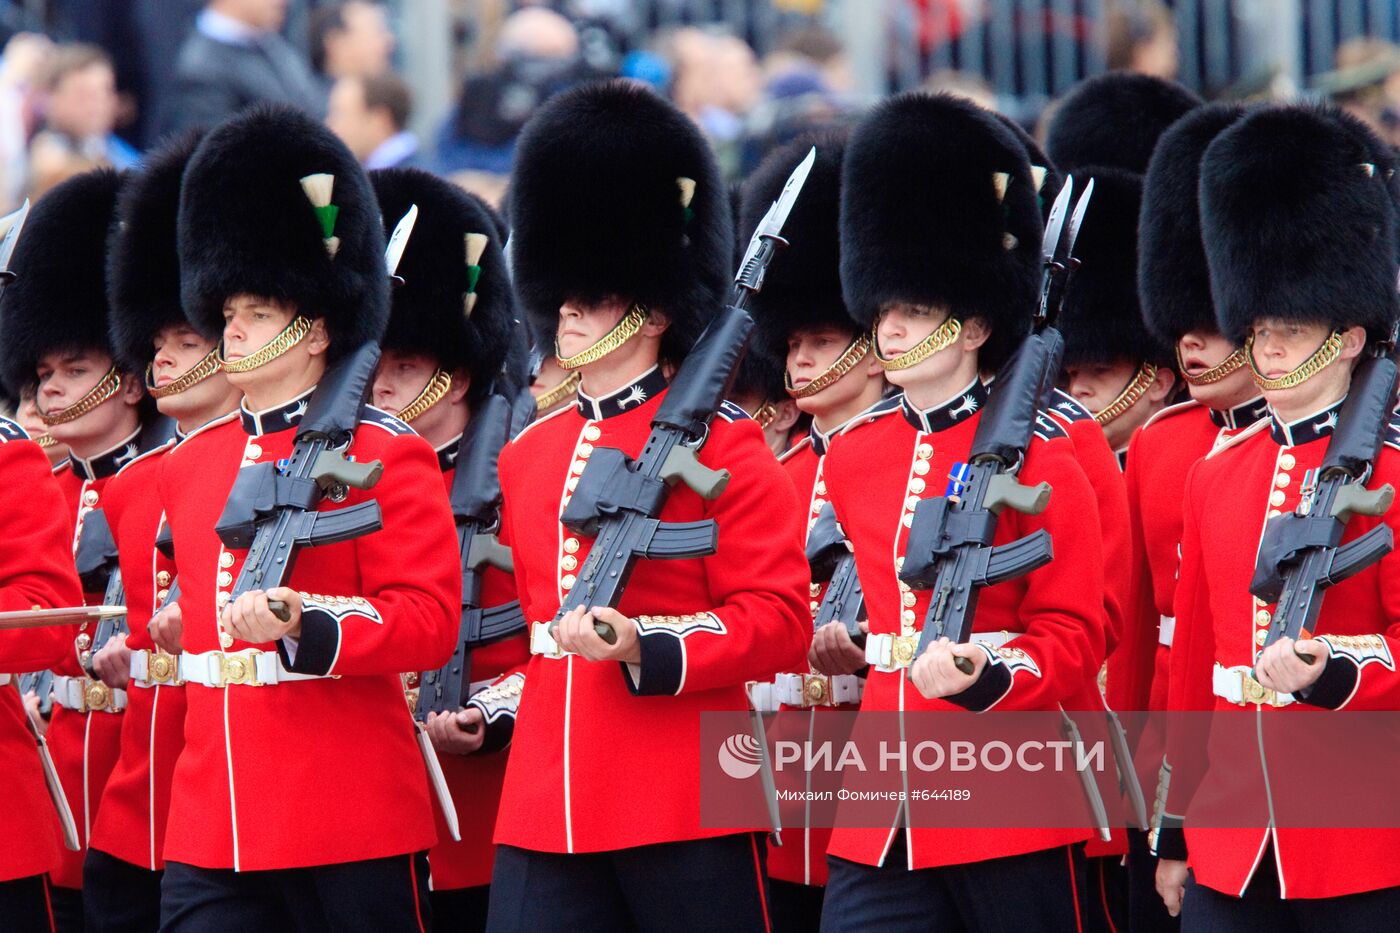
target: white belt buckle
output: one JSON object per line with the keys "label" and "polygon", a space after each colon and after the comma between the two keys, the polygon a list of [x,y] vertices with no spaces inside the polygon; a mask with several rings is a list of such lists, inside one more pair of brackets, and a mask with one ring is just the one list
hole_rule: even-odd
{"label": "white belt buckle", "polygon": [[535,622],[531,628],[530,649],[532,654],[555,659],[560,659],[571,652],[563,651],[549,629],[551,622]]}

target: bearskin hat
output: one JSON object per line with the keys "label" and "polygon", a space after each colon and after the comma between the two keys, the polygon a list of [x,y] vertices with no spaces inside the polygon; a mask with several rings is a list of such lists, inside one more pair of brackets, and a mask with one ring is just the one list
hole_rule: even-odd
{"label": "bearskin hat", "polygon": [[1256,110],[1219,135],[1206,151],[1201,168],[1200,193],[1203,238],[1216,314],[1223,335],[1242,342],[1255,318],[1263,314],[1298,321],[1325,321],[1337,327],[1362,325],[1373,339],[1385,338],[1400,311],[1396,293],[1396,220],[1385,168],[1376,164],[1379,141],[1368,142],[1353,124],[1340,121],[1334,108],[1290,106]]}
{"label": "bearskin hat", "polygon": [[1054,114],[1047,131],[1047,148],[1050,156],[1064,173],[1082,174],[1081,167],[1087,165],[1117,167],[1140,174],[1146,171],[1150,157],[1162,133],[1185,113],[1201,104],[1200,98],[1179,84],[1144,75],[1114,71],[1085,80],[1069,92]]}
{"label": "bearskin hat", "polygon": [[754,342],[775,353],[792,331],[805,327],[834,326],[847,331],[864,330],[848,313],[841,292],[839,219],[841,168],[848,133],[836,130],[803,136],[771,153],[744,183],[739,223],[740,241],[747,243],[794,169],[815,145],[817,156],[781,233],[788,242],[769,267],[762,290],[751,298],[749,308],[757,323]]}
{"label": "bearskin hat", "polygon": [[43,356],[54,351],[95,349],[110,354],[105,257],[110,229],[114,221],[121,176],[109,169],[96,169],[68,179],[48,192],[34,204],[20,235],[9,265],[17,277],[5,287],[0,303],[0,361],[3,365],[3,380],[12,396],[18,397],[22,388],[36,382],[36,366]]}
{"label": "bearskin hat", "polygon": [[560,305],[569,300],[591,303],[618,296],[664,313],[671,323],[662,341],[662,355],[673,361],[682,358],[723,303],[732,277],[733,229],[730,203],[710,146],[690,119],[647,88],[621,80],[587,84],[551,98],[527,123],[518,146],[510,196],[511,258],[518,300],[539,334],[555,333]]}
{"label": "bearskin hat", "polygon": [[349,150],[323,125],[299,111],[281,105],[260,105],[237,115],[210,131],[196,150],[185,171],[179,215],[178,238],[183,304],[187,316],[196,327],[212,337],[223,329],[222,305],[232,294],[247,293],[290,302],[306,317],[324,319],[331,342],[329,356],[333,360],[382,335],[389,317],[389,282],[384,263],[385,237],[376,199],[365,173]]}
{"label": "bearskin hat", "polygon": [[[372,172],[370,176],[382,212],[385,230],[389,233],[414,203],[420,210],[395,274],[403,281],[393,289],[391,318],[382,342],[383,348],[431,356],[446,370],[465,368],[472,377],[472,395],[483,395],[503,367],[513,334],[513,298],[502,245],[502,222],[484,201],[448,181],[414,168],[392,168]],[[476,233],[486,240],[468,240]]]}
{"label": "bearskin hat", "polygon": [[1082,263],[1072,274],[1056,324],[1065,338],[1064,364],[1068,366],[1086,363],[1109,363],[1123,359],[1169,366],[1174,359],[1172,349],[1151,336],[1143,319],[1137,292],[1137,231],[1142,195],[1142,176],[1112,167],[1082,166],[1077,173],[1086,182],[1093,177],[1095,187],[1075,245],[1075,255]]}
{"label": "bearskin hat", "polygon": [[1038,195],[1043,219],[1047,219],[1055,200],[1059,195],[1064,183],[1064,176],[1058,169],[1042,148],[1020,123],[1003,114],[993,113],[1016,137],[1025,149],[1031,167],[1033,178],[1038,181]]}
{"label": "bearskin hat", "polygon": [[181,303],[177,227],[181,182],[186,165],[203,135],[202,131],[188,131],[173,138],[145,158],[143,170],[125,179],[117,204],[117,224],[112,228],[107,255],[107,283],[110,306],[109,327],[112,346],[120,363],[132,372],[142,372],[154,357],[153,338],[166,327],[188,324]]}
{"label": "bearskin hat", "polygon": [[1152,157],[1143,185],[1142,209],[1139,223],[1138,284],[1144,321],[1158,341],[1173,346],[1186,333],[1197,330],[1213,331],[1217,327],[1211,300],[1209,276],[1201,236],[1198,191],[1201,158],[1214,138],[1245,114],[1242,105],[1213,104],[1188,113],[1163,134]]}
{"label": "bearskin hat", "polygon": [[849,312],[865,327],[871,327],[882,304],[895,301],[944,306],[960,317],[981,317],[993,331],[980,356],[984,369],[1000,366],[1028,330],[1038,296],[1042,223],[1036,190],[1025,151],[1013,133],[988,112],[967,101],[950,96],[912,92],[891,98],[878,105],[857,127],[846,149],[842,174],[840,264],[843,292]]}

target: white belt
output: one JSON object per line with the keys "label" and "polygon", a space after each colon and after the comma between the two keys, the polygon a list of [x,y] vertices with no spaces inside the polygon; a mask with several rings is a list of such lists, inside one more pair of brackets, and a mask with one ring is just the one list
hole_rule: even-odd
{"label": "white belt", "polygon": [[145,649],[131,651],[129,671],[132,686],[147,688],[158,685],[167,685],[178,686],[184,683],[179,677],[179,657],[167,653]]}
{"label": "white belt", "polygon": [[530,650],[532,654],[558,659],[574,653],[562,651],[550,630],[551,622],[536,622],[531,625],[530,634]]}
{"label": "white belt", "polygon": [[1174,632],[1176,622],[1175,617],[1162,615],[1160,616],[1158,638],[1159,644],[1166,647],[1171,647],[1173,642]]}
{"label": "white belt", "polygon": [[774,686],[772,682],[747,682],[746,689],[753,709],[760,713],[769,713],[776,712],[780,705],[774,691]]}
{"label": "white belt", "polygon": [[265,652],[258,649],[247,649],[236,652],[213,651],[201,653],[183,652],[178,661],[178,677],[182,681],[208,687],[219,688],[231,685],[268,686],[286,682],[327,679],[325,675],[300,674],[288,671],[282,666],[277,651]]}
{"label": "white belt", "polygon": [[113,689],[100,681],[82,677],[54,676],[53,681],[53,694],[54,702],[66,709],[77,712],[102,711],[116,713],[123,711],[127,704],[127,695],[125,690]]}
{"label": "white belt", "polygon": [[[867,635],[865,653],[866,661],[880,671],[889,672],[907,668],[912,665],[916,654],[920,635],[895,636],[891,634]],[[972,643],[984,645],[993,649],[1001,647],[1021,633],[999,632],[974,633],[971,638]]]}
{"label": "white belt", "polygon": [[1290,693],[1278,693],[1262,685],[1252,676],[1249,668],[1243,666],[1225,667],[1216,662],[1213,671],[1213,693],[1218,697],[1240,706],[1257,705],[1266,705],[1276,707],[1287,706],[1297,701]]}
{"label": "white belt", "polygon": [[835,706],[843,704],[859,704],[862,695],[864,679],[852,674],[830,676],[817,673],[805,674],[790,673],[777,675],[772,685],[772,696],[777,703],[794,707]]}

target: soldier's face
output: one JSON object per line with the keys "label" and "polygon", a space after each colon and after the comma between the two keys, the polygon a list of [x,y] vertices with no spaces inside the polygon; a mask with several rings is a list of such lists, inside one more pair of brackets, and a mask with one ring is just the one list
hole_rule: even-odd
{"label": "soldier's face", "polygon": [[155,386],[160,387],[167,385],[187,372],[204,358],[214,348],[215,342],[204,338],[192,328],[187,326],[178,326],[162,329],[153,340],[155,352],[151,366],[151,377]]}
{"label": "soldier's face", "polygon": [[[945,309],[900,302],[882,308],[876,326],[876,339],[880,355],[887,359],[892,359],[916,347],[949,319],[950,312]],[[907,390],[912,386],[938,384],[956,375],[970,362],[975,373],[976,349],[985,340],[986,334],[978,321],[964,322],[963,331],[951,345],[910,367],[887,372],[886,377],[890,383]],[[970,353],[971,360],[964,359]]]}
{"label": "soldier's face", "polygon": [[[40,417],[35,395],[26,390],[22,395],[16,414],[16,419],[32,439],[50,434],[49,430]],[[65,445],[55,441],[43,449],[53,465],[68,455]]]}
{"label": "soldier's face", "polygon": [[1278,378],[1291,372],[1307,360],[1331,334],[1332,328],[1323,323],[1304,323],[1273,318],[1260,318],[1252,327],[1254,365],[1268,378]]}
{"label": "soldier's face", "polygon": [[[187,430],[234,408],[237,404],[240,393],[232,387],[224,373],[217,372],[186,389],[156,401],[157,408],[164,414],[174,418]],[[204,337],[186,324],[163,328],[153,340],[155,352],[152,362],[150,378],[156,387],[166,386],[201,362],[215,347],[216,341]]]}
{"label": "soldier's face", "polygon": [[1136,362],[1124,359],[1108,363],[1083,364],[1066,368],[1067,382],[1067,391],[1089,411],[1096,414],[1113,402],[1127,387],[1139,370]]}
{"label": "soldier's face", "polygon": [[374,406],[393,413],[404,409],[418,397],[439,368],[436,359],[425,354],[414,354],[393,350],[383,350],[372,387],[372,397]]}
{"label": "soldier's face", "polygon": [[[1224,362],[1238,348],[1216,331],[1192,331],[1183,335],[1177,342],[1178,359],[1186,374],[1192,377],[1200,376]],[[1229,408],[1256,397],[1259,392],[1247,367],[1242,366],[1223,378],[1211,383],[1199,385],[1187,384],[1190,393],[1194,399],[1214,408]]]}
{"label": "soldier's face", "polygon": [[590,347],[614,328],[631,307],[629,302],[619,298],[612,298],[596,304],[587,305],[569,300],[560,307],[557,337],[560,355],[567,358],[575,355]]}
{"label": "soldier's face", "polygon": [[[55,414],[79,402],[100,383],[112,368],[112,360],[108,354],[94,350],[49,353],[41,358],[36,369],[38,384],[35,401],[38,411],[45,415]],[[63,443],[81,444],[89,438],[104,435],[122,414],[128,391],[119,391],[113,397],[77,419],[48,427],[48,433]],[[102,451],[84,451],[85,456]]]}
{"label": "soldier's face", "polygon": [[[788,339],[786,361],[787,375],[794,389],[801,389],[830,369],[843,355],[857,336],[848,330],[836,326],[796,330]],[[865,357],[834,383],[810,396],[795,400],[801,411],[817,414],[860,394],[873,373],[868,351]]]}
{"label": "soldier's face", "polygon": [[[1319,410],[1341,399],[1348,389],[1352,365],[1365,348],[1366,332],[1359,326],[1341,330],[1342,346],[1338,359],[1295,386],[1282,389],[1265,389],[1263,394],[1270,406],[1287,422]],[[1278,378],[1292,372],[1307,361],[1331,335],[1333,328],[1325,323],[1302,323],[1274,318],[1260,318],[1255,321],[1251,330],[1253,337],[1252,355],[1255,366],[1267,378]]]}

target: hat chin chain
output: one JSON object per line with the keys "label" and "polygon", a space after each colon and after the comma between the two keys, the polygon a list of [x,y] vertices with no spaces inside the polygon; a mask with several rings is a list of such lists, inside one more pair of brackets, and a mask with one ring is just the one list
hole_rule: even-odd
{"label": "hat chin chain", "polygon": [[304,340],[312,328],[312,320],[302,315],[297,315],[282,331],[259,350],[240,359],[230,360],[224,356],[222,340],[217,348],[219,364],[225,373],[245,373],[261,367],[281,356]]}
{"label": "hat chin chain", "polygon": [[1158,368],[1155,364],[1143,362],[1126,388],[1107,406],[1093,416],[1096,422],[1101,426],[1106,426],[1132,408],[1146,393],[1153,383],[1158,372]]}
{"label": "hat chin chain", "polygon": [[439,367],[415,399],[395,415],[399,420],[408,423],[419,417],[443,399],[451,389],[452,383],[451,375]]}
{"label": "hat chin chain", "polygon": [[558,363],[564,370],[573,370],[600,360],[620,347],[639,333],[645,325],[648,313],[646,307],[635,302],[624,317],[606,334],[596,342],[574,356],[565,357],[560,354],[557,336],[555,342],[555,349]]}
{"label": "hat chin chain", "polygon": [[72,422],[89,413],[115,396],[121,387],[121,375],[114,365],[88,393],[72,405],[52,414],[40,413],[40,417],[44,424],[50,426]]}
{"label": "hat chin chain", "polygon": [[852,370],[871,348],[873,339],[872,334],[863,334],[856,337],[840,357],[822,373],[800,388],[795,388],[785,367],[784,376],[785,390],[792,399],[807,398],[818,393],[838,381],[847,373]]}
{"label": "hat chin chain", "polygon": [[961,333],[962,326],[960,320],[950,316],[945,322],[912,348],[893,358],[886,358],[881,354],[876,333],[872,330],[871,338],[876,359],[886,372],[907,369],[912,367],[953,344]]}
{"label": "hat chin chain", "polygon": [[550,389],[538,395],[535,400],[537,411],[543,413],[567,397],[575,393],[581,378],[579,373],[571,372],[558,384]]}
{"label": "hat chin chain", "polygon": [[1234,351],[1218,364],[1199,375],[1193,376],[1186,372],[1186,368],[1182,360],[1180,349],[1178,345],[1176,352],[1178,369],[1187,384],[1193,386],[1200,386],[1209,385],[1220,381],[1237,371],[1246,364],[1246,350],[1242,347]]}
{"label": "hat chin chain", "polygon": [[1340,332],[1334,331],[1311,356],[1291,372],[1276,378],[1270,378],[1259,370],[1253,356],[1254,335],[1252,333],[1246,337],[1243,351],[1255,382],[1263,390],[1274,391],[1288,389],[1300,385],[1334,362],[1340,357],[1343,345],[1343,338]]}
{"label": "hat chin chain", "polygon": [[161,399],[181,393],[221,372],[221,362],[217,345],[202,359],[179,377],[163,386],[156,386],[153,379],[153,364],[147,364],[145,375],[145,388],[153,399]]}

